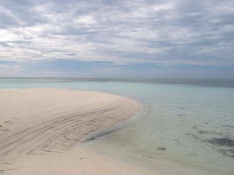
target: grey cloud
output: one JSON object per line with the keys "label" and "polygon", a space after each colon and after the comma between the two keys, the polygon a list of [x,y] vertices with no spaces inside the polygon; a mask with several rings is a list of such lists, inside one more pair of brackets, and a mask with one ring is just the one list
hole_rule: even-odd
{"label": "grey cloud", "polygon": [[[9,13],[7,14],[3,14],[6,16],[1,16],[0,26],[3,28],[26,26],[31,26],[35,25],[39,23],[44,23],[47,21],[45,17],[41,14],[37,13],[35,8],[38,4],[37,1],[17,0],[2,0],[0,3],[0,7]],[[5,21],[5,26],[4,24]]]}
{"label": "grey cloud", "polygon": [[1,11],[0,12],[0,20],[1,18],[0,24],[0,28],[8,28],[14,26],[16,26],[18,23],[14,18],[6,14],[5,12]]}
{"label": "grey cloud", "polygon": [[[0,13],[0,28],[9,33],[9,41],[6,40],[1,42],[2,47],[8,49],[14,41],[15,54],[14,59],[22,59],[24,57],[29,57],[33,55],[42,59],[78,59],[90,61],[112,61],[116,62],[124,60],[130,62],[136,61],[166,64],[175,64],[226,65],[234,65],[233,53],[234,43],[234,3],[228,0],[220,1],[209,0],[205,1],[201,0],[194,1],[180,0],[169,1],[153,0],[146,1],[142,0],[130,1],[107,0],[87,1],[67,0],[69,1],[57,0],[48,1],[44,0],[29,0],[25,1],[13,0],[1,0],[0,7],[6,10]],[[11,38],[10,33],[20,38],[14,37]],[[24,55],[19,54],[21,49]],[[9,57],[5,59],[13,59]],[[4,30],[7,28],[11,30]]]}

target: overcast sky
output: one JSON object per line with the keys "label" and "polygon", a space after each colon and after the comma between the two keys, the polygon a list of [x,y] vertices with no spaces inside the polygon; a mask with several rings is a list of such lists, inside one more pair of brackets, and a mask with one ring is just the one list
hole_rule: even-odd
{"label": "overcast sky", "polygon": [[168,77],[185,78],[189,77],[198,78],[234,78],[234,0],[228,0],[106,0],[87,0],[83,1],[75,0],[0,0],[0,76],[50,76],[107,77]]}

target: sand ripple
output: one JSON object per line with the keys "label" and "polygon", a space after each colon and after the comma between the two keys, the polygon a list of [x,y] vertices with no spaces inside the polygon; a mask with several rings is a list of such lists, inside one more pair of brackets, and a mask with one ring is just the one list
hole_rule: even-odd
{"label": "sand ripple", "polygon": [[[0,157],[1,163],[8,161],[8,162],[16,159],[19,155],[46,154],[46,152],[61,152],[69,150],[80,141],[89,135],[93,133],[112,126],[122,122],[133,117],[140,109],[140,105],[136,102],[132,100],[118,96],[112,95],[103,94],[103,96],[108,97],[108,99],[112,98],[112,100],[109,100],[108,104],[104,103],[103,104],[102,93],[96,93],[82,92],[93,96],[97,95],[96,105],[90,103],[90,108],[87,104],[83,111],[83,109],[79,108],[79,104],[81,104],[84,99],[77,97],[77,111],[72,113],[60,116],[41,122],[37,122],[31,126],[27,127],[23,126],[18,129],[13,130],[5,132],[0,135]],[[28,94],[24,92],[24,96]],[[30,90],[31,95],[33,90]],[[74,93],[73,98],[76,98]],[[63,91],[61,95],[65,92]]]}

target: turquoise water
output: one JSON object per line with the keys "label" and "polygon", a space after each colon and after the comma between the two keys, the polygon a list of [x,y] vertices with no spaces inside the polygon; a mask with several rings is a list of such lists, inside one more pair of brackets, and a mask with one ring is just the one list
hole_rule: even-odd
{"label": "turquoise water", "polygon": [[127,161],[154,171],[170,174],[176,173],[183,174],[234,174],[234,90],[233,81],[205,80],[165,80],[126,82],[128,81],[111,81],[110,79],[103,81],[68,79],[4,79],[0,79],[0,89],[17,88],[33,88],[50,87],[98,91],[112,93],[135,99],[145,106],[146,115],[143,120],[89,142],[85,144],[105,154],[110,154],[120,160]]}

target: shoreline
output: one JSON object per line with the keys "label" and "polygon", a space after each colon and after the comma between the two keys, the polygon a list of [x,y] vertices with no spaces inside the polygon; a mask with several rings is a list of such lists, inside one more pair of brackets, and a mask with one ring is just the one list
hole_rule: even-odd
{"label": "shoreline", "polygon": [[[129,120],[136,120],[136,114],[139,114],[142,108],[136,101],[116,95],[99,92],[87,91],[81,91],[58,89],[51,88],[43,89],[20,89],[0,90],[0,104],[3,109],[0,121],[1,129],[8,126],[7,130],[0,130],[0,155],[0,170],[5,174],[26,174],[32,174],[41,172],[47,166],[45,161],[51,162],[57,167],[56,174],[64,174],[65,169],[70,174],[80,173],[81,171],[90,171],[92,164],[100,164],[96,166],[103,167],[98,170],[97,174],[108,172],[114,174],[120,171],[130,174],[138,174],[135,168],[131,168],[125,165],[111,163],[111,161],[84,148],[74,149],[74,146],[85,140],[92,135],[96,134],[105,130],[123,127],[125,122]],[[66,157],[67,160],[71,161],[70,164],[74,164],[73,159],[79,157],[77,150],[81,154],[93,158],[86,162],[86,166],[72,167],[74,170],[70,172],[70,165],[63,166],[62,160]],[[13,120],[13,116],[17,116],[17,120]],[[74,162],[80,163],[80,159]],[[12,124],[7,124],[7,120]],[[52,172],[42,172],[45,174]],[[99,163],[100,158],[102,163]]]}
{"label": "shoreline", "polygon": [[111,133],[135,123],[141,121],[143,119],[144,119],[148,112],[148,105],[146,104],[138,103],[141,105],[140,110],[140,111],[136,113],[133,117],[127,120],[117,124],[108,128],[105,128],[99,131],[93,133],[81,140],[80,144],[88,142],[91,140],[94,140],[99,138],[100,137],[107,135],[109,133]]}
{"label": "shoreline", "polygon": [[[108,82],[104,83],[87,82],[87,83],[74,82],[62,84],[50,81],[43,81],[38,84],[32,84],[38,81],[34,80],[31,82],[22,81],[23,85],[13,81],[8,84],[4,87],[15,87],[30,88],[31,86],[44,87],[62,87],[68,89],[77,89],[98,91],[116,94],[130,98],[149,105],[149,114],[139,122],[134,123],[128,126],[98,138],[98,139],[81,144],[90,151],[100,154],[134,167],[144,168],[147,172],[152,169],[154,173],[163,174],[185,174],[189,173],[196,174],[212,175],[229,174],[233,174],[233,160],[231,151],[227,156],[221,149],[229,151],[228,146],[218,146],[209,142],[210,139],[226,136],[233,140],[231,124],[233,110],[230,105],[233,100],[233,93],[225,88],[196,88],[188,86],[183,86],[148,84],[128,84]],[[195,95],[191,99],[191,93]],[[217,133],[223,135],[216,135]]]}

